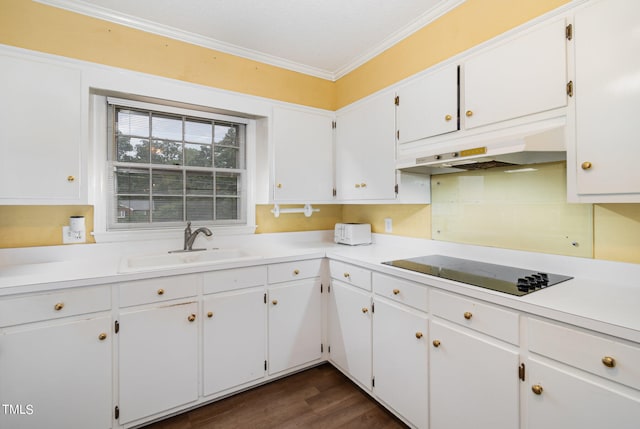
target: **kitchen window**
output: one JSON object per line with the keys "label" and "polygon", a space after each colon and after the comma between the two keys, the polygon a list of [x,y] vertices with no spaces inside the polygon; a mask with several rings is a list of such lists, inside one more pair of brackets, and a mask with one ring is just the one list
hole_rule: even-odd
{"label": "kitchen window", "polygon": [[109,229],[135,229],[172,227],[183,226],[187,220],[213,226],[246,224],[247,191],[246,146],[246,120],[208,112],[108,98],[108,143]]}

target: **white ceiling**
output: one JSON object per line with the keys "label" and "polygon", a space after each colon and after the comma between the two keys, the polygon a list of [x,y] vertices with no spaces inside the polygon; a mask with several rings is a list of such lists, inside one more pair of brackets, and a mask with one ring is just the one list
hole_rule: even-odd
{"label": "white ceiling", "polygon": [[465,0],[35,0],[40,2],[218,50],[331,80],[337,79],[458,5]]}

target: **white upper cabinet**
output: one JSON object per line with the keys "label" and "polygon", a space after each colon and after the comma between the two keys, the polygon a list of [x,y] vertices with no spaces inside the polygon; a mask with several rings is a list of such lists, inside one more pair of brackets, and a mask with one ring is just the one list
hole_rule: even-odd
{"label": "white upper cabinet", "polygon": [[334,179],[333,166],[333,116],[332,112],[317,111],[310,109],[282,107],[273,107],[272,136],[274,151],[273,197],[274,202],[293,202],[297,203],[324,202],[333,200]]}
{"label": "white upper cabinet", "polygon": [[461,113],[465,121],[465,128],[468,129],[521,117],[566,106],[567,102],[566,87],[567,83],[565,22],[564,18],[544,24],[514,38],[472,56],[464,61],[464,104],[464,109]]}
{"label": "white upper cabinet", "polygon": [[337,116],[336,137],[336,160],[337,194],[339,200],[358,200],[395,199],[395,144],[394,97],[392,92],[386,91],[339,112]]}
{"label": "white upper cabinet", "polygon": [[81,184],[84,179],[81,175],[82,98],[81,93],[82,76],[80,70],[67,66],[6,55],[0,55],[0,91],[2,98],[0,105],[0,198],[0,204],[38,204],[79,203],[82,195]]}
{"label": "white upper cabinet", "polygon": [[453,64],[422,76],[398,88],[396,102],[397,143],[401,144],[458,130],[458,66]]}
{"label": "white upper cabinet", "polygon": [[[594,1],[577,11],[575,17],[575,94],[576,100],[575,155],[567,158],[574,164],[568,164],[569,184],[569,199],[587,202],[640,202],[640,170],[637,166],[637,159],[640,154],[640,140],[638,136],[636,115],[640,110],[640,55],[640,40],[638,36],[638,23],[640,19],[640,3],[633,0]],[[576,189],[571,190],[573,181]]]}

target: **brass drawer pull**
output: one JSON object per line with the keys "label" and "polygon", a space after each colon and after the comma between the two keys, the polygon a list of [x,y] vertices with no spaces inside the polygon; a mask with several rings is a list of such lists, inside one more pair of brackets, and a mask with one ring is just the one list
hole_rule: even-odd
{"label": "brass drawer pull", "polygon": [[368,311],[368,308],[364,307],[362,309],[362,313],[366,313],[364,314],[368,313],[369,309]]}
{"label": "brass drawer pull", "polygon": [[272,304],[275,305],[279,304],[278,303],[278,302],[275,298],[273,301],[272,299]]}
{"label": "brass drawer pull", "polygon": [[73,175],[69,175],[67,178],[67,181],[70,182],[70,183],[75,181],[75,177]]}
{"label": "brass drawer pull", "polygon": [[535,385],[533,385],[532,388],[533,393],[537,395],[541,395],[542,394],[544,389],[543,388],[541,385],[537,384]]}
{"label": "brass drawer pull", "polygon": [[616,365],[616,360],[612,357],[608,356],[606,356],[602,358],[602,362],[606,367],[610,368],[614,368]]}
{"label": "brass drawer pull", "polygon": [[436,339],[437,340],[433,340],[433,346],[437,348],[438,347],[442,344],[441,343],[440,341]]}
{"label": "brass drawer pull", "polygon": [[294,275],[296,276],[300,274],[300,271],[297,269],[296,268],[293,272],[293,276]]}
{"label": "brass drawer pull", "polygon": [[469,117],[473,116],[473,111],[469,110],[467,110],[466,113],[465,113],[467,117]]}
{"label": "brass drawer pull", "polygon": [[416,331],[415,336],[417,339],[421,339],[423,337],[423,333],[421,332],[417,332]]}
{"label": "brass drawer pull", "polygon": [[400,292],[400,290],[398,289],[393,289],[393,291],[392,291],[394,295],[398,295]]}
{"label": "brass drawer pull", "polygon": [[207,315],[208,318],[212,318],[213,316],[213,312],[208,312]]}
{"label": "brass drawer pull", "polygon": [[159,295],[163,295],[165,293],[164,289],[161,288],[157,290],[157,294]]}
{"label": "brass drawer pull", "polygon": [[463,315],[466,320],[470,320],[472,317],[472,313],[470,312],[465,312]]}
{"label": "brass drawer pull", "polygon": [[100,333],[98,337],[98,338],[100,341],[104,341],[107,337],[107,334],[105,333]]}
{"label": "brass drawer pull", "polygon": [[447,122],[452,120],[452,115],[448,114],[445,117],[445,121],[447,121]]}
{"label": "brass drawer pull", "polygon": [[63,309],[64,308],[64,304],[63,302],[59,302],[54,305],[54,309],[55,311],[59,311]]}
{"label": "brass drawer pull", "polygon": [[346,278],[350,278],[350,274],[346,272],[342,275]]}
{"label": "brass drawer pull", "polygon": [[586,161],[581,164],[581,168],[584,170],[588,170],[591,169],[593,163]]}
{"label": "brass drawer pull", "polygon": [[194,322],[196,319],[196,315],[194,314],[190,314],[187,319],[188,319],[189,322]]}

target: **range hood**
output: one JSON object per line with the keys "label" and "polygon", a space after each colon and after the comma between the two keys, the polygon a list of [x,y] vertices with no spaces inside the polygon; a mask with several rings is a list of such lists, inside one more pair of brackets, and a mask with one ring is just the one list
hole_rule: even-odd
{"label": "range hood", "polygon": [[542,163],[566,160],[565,118],[561,117],[521,127],[505,129],[496,132],[468,135],[458,138],[453,138],[438,144],[429,144],[416,151],[413,159],[405,158],[403,163],[399,160],[397,168],[402,171],[425,174],[437,174],[511,166]]}

